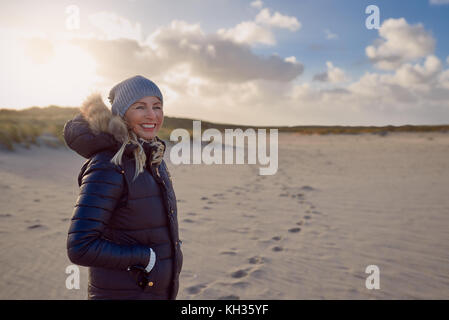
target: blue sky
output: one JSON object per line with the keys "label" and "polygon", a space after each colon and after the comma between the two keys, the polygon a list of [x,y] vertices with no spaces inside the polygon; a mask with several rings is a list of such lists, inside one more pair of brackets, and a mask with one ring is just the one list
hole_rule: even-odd
{"label": "blue sky", "polygon": [[[296,36],[293,36],[285,30],[279,41],[280,47],[277,52],[284,56],[295,55],[308,62],[308,69],[316,71],[324,67],[325,61],[331,58],[333,62],[359,75],[372,67],[365,54],[365,47],[371,44],[378,36],[377,30],[366,30],[365,20],[368,15],[364,13],[367,6],[374,4],[380,8],[380,20],[404,17],[410,24],[423,23],[427,30],[431,31],[437,40],[436,55],[443,59],[449,54],[449,37],[446,36],[449,29],[449,5],[430,5],[428,0],[413,0],[409,1],[401,0],[368,1],[360,0],[327,1],[321,0],[312,0],[310,1],[265,1],[267,6],[274,7],[281,12],[295,13],[303,26]],[[338,35],[338,39],[334,40],[326,39],[324,29],[327,29]],[[266,48],[260,53],[269,54],[272,48]],[[322,47],[322,50],[312,50],[314,45]]]}
{"label": "blue sky", "polygon": [[[254,1],[192,0],[145,1],[141,0],[115,1],[22,1],[2,3],[0,25],[4,73],[0,78],[3,92],[0,96],[0,108],[23,108],[35,105],[43,106],[51,104],[78,106],[91,91],[100,91],[104,97],[115,83],[135,74],[145,75],[161,86],[163,94],[167,96],[165,114],[221,122],[268,125],[322,124],[365,125],[437,124],[449,122],[449,39],[445,34],[449,28],[449,1],[439,0],[440,4],[431,4],[431,0],[402,1],[398,0],[371,1],[355,0]],[[379,6],[381,30],[365,28],[365,8],[369,5]],[[68,5],[75,5],[79,10],[80,29],[67,30]]]}

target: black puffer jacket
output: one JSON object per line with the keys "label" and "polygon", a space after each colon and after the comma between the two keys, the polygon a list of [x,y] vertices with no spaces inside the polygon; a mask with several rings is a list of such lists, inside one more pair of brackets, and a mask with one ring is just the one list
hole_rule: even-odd
{"label": "black puffer jacket", "polygon": [[[110,162],[120,146],[113,133],[92,131],[92,127],[98,126],[99,119],[93,110],[103,108],[96,99],[87,101],[90,107],[82,109],[82,114],[67,122],[64,128],[64,135],[67,145],[81,155],[88,159],[81,169],[78,179],[80,193],[76,203],[68,234],[67,247],[69,259],[76,264],[89,267],[89,276],[88,295],[89,299],[175,299],[179,288],[179,276],[183,260],[178,232],[176,197],[171,182],[171,178],[164,161],[158,166],[151,166],[148,161],[145,170],[133,181],[135,166],[133,151],[135,145],[127,145],[123,157],[122,165],[118,166]],[[150,273],[150,285],[141,290],[135,279],[127,268],[136,265],[144,267],[149,263],[150,247],[156,252],[156,263]],[[146,142],[143,146],[148,159],[151,158],[152,147]]]}

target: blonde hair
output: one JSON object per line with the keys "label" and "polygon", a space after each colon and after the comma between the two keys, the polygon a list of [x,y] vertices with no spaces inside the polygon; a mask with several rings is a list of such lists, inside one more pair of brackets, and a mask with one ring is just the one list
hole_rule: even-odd
{"label": "blonde hair", "polygon": [[123,131],[125,125],[127,130],[127,134],[122,135],[121,138],[126,137],[122,143],[120,148],[110,161],[117,165],[121,166],[122,162],[123,154],[127,145],[130,144],[134,144],[138,146],[133,151],[135,162],[135,167],[136,167],[134,176],[133,181],[137,178],[138,175],[144,171],[147,162],[147,158],[143,147],[141,142],[149,142],[153,146],[157,147],[156,151],[151,154],[152,158],[149,165],[159,165],[163,159],[165,148],[164,144],[155,137],[153,140],[149,141],[137,137],[137,136],[126,124],[126,120],[119,117],[115,117],[114,119],[116,123],[110,123],[110,125],[119,125]]}
{"label": "blonde hair", "polygon": [[133,151],[135,160],[135,168],[136,166],[135,174],[133,180],[134,181],[140,173],[144,171],[145,166],[146,162],[146,155],[142,146],[138,140],[134,132],[129,132],[128,140],[124,142],[120,148],[111,160],[111,162],[117,165],[122,165],[122,160],[123,154],[127,144],[131,143],[139,146]]}

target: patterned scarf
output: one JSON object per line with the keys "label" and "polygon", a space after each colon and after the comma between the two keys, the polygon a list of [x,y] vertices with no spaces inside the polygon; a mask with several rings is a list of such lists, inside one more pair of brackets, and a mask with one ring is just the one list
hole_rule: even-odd
{"label": "patterned scarf", "polygon": [[157,138],[152,139],[154,140],[149,141],[139,138],[139,142],[140,142],[147,156],[147,163],[148,163],[152,166],[159,166],[163,159],[164,154],[165,150],[165,145]]}

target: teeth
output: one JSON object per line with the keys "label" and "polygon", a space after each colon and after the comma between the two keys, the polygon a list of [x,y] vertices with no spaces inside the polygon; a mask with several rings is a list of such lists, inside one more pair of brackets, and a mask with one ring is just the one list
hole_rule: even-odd
{"label": "teeth", "polygon": [[142,124],[142,127],[147,128],[154,128],[155,126],[155,124],[150,125]]}

